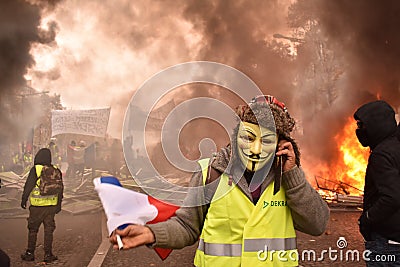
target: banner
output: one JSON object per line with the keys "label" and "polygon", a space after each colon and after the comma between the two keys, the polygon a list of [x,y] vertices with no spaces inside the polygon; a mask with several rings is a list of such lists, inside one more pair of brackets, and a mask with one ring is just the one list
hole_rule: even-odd
{"label": "banner", "polygon": [[59,134],[70,133],[104,137],[106,134],[109,118],[110,112],[110,108],[105,108],[103,109],[79,110],[53,110],[51,119],[52,125],[52,132],[51,137]]}

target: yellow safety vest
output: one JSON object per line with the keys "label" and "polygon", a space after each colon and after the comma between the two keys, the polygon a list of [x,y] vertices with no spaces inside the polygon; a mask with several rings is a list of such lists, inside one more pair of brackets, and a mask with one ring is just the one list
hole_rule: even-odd
{"label": "yellow safety vest", "polygon": [[[229,185],[229,176],[223,173],[208,210],[200,238],[194,261],[195,266],[249,266],[253,267],[260,266],[298,266],[298,254],[296,244],[296,235],[290,209],[287,205],[285,192],[283,188],[275,195],[273,195],[273,183],[270,184],[262,194],[255,206],[236,184]],[[204,185],[207,177],[209,159],[199,161],[202,168]]]}
{"label": "yellow safety vest", "polygon": [[[52,195],[44,196],[40,195],[39,184],[40,186],[40,179],[37,179],[37,182],[30,195],[30,204],[33,206],[53,206],[57,205],[58,201],[58,195]],[[37,177],[39,177],[41,173],[43,166],[41,165],[35,165]]]}

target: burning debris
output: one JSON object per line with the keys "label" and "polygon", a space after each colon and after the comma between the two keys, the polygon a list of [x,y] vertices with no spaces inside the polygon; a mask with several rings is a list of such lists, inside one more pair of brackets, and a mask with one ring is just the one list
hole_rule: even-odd
{"label": "burning debris", "polygon": [[363,194],[363,190],[341,181],[332,181],[319,176],[315,176],[315,180],[318,188],[320,190],[329,191],[337,194],[350,195],[352,191],[353,192],[359,192],[359,196]]}
{"label": "burning debris", "polygon": [[[351,185],[340,181],[332,181],[319,176],[315,176],[315,181],[317,185],[318,192],[322,197],[331,207],[340,208],[362,208],[363,201],[362,190]],[[350,192],[355,190],[359,192],[359,195],[351,195]]]}
{"label": "burning debris", "polygon": [[355,131],[356,124],[352,118],[348,118],[347,122],[342,131],[335,136],[336,148],[336,159],[328,165],[317,165],[311,169],[312,173],[317,173],[314,177],[316,186],[319,193],[327,202],[331,207],[350,208],[361,208],[363,201],[363,192],[365,172],[369,155],[369,151],[361,146],[356,138]]}

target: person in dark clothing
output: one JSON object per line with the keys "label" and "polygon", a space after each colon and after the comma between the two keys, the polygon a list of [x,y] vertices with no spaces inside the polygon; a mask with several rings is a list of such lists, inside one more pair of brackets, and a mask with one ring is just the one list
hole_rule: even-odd
{"label": "person in dark clothing", "polygon": [[[0,266],[3,267],[3,266],[5,267],[9,267],[10,265],[10,259],[8,255],[1,249],[0,250]],[[0,189],[1,187],[1,178],[0,180]]]}
{"label": "person in dark clothing", "polygon": [[[367,266],[389,266],[384,262],[374,260],[386,258],[390,260],[390,266],[400,266],[400,142],[396,135],[397,129],[394,110],[389,104],[382,100],[378,100],[362,105],[354,114],[354,118],[357,122],[356,136],[361,144],[365,147],[370,147],[371,152],[368,161],[365,178],[363,212],[359,219],[359,225],[360,231],[365,240],[365,247],[373,253],[369,255],[367,262]],[[392,254],[396,257],[394,262]]]}
{"label": "person in dark clothing", "polygon": [[85,165],[86,167],[91,169],[91,174],[92,172],[91,178],[95,178],[96,172],[98,152],[99,148],[99,144],[98,142],[94,142],[85,149],[84,158]]}
{"label": "person in dark clothing", "polygon": [[59,168],[61,162],[61,158],[59,154],[59,149],[57,145],[56,145],[54,141],[50,141],[48,148],[50,149],[52,157],[52,164],[58,166]]}
{"label": "person in dark clothing", "polygon": [[82,141],[79,142],[79,146],[74,147],[73,158],[75,166],[77,173],[81,178],[81,182],[83,182],[84,178],[85,160],[84,155],[85,157],[86,142],[82,140]]}
{"label": "person in dark clothing", "polygon": [[120,170],[122,158],[122,149],[120,141],[116,139],[115,138],[110,148],[110,163],[111,170],[110,170],[113,175],[116,176],[120,175]]}
{"label": "person in dark clothing", "polygon": [[10,259],[8,255],[2,250],[0,248],[0,266],[3,267],[9,267],[10,265]]}
{"label": "person in dark clothing", "polygon": [[68,178],[72,176],[75,177],[76,169],[75,163],[74,160],[74,149],[76,145],[76,143],[73,139],[70,144],[67,147],[67,159],[68,167],[66,173],[66,177]]}
{"label": "person in dark clothing", "polygon": [[[47,148],[42,148],[36,153],[34,160],[34,165],[31,169],[25,184],[22,196],[21,207],[26,210],[26,208],[28,197],[30,201],[28,223],[28,244],[27,249],[24,254],[21,255],[22,260],[27,261],[34,261],[34,253],[36,245],[37,235],[40,226],[43,222],[44,228],[44,250],[45,254],[44,259],[45,262],[51,262],[57,260],[57,257],[52,253],[53,233],[56,227],[54,218],[56,214],[61,211],[61,204],[63,196],[63,188],[57,195],[43,196],[32,193],[38,190],[38,178],[43,167],[44,166],[51,166],[51,151]],[[60,170],[56,169],[61,175],[62,175]]]}

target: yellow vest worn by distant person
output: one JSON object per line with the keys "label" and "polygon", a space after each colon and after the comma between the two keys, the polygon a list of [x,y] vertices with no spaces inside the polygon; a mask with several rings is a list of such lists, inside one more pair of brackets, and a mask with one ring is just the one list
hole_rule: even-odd
{"label": "yellow vest worn by distant person", "polygon": [[[195,266],[249,266],[253,267],[262,266],[298,266],[298,254],[296,244],[296,235],[290,209],[287,205],[285,191],[282,187],[276,195],[273,195],[273,181],[264,191],[255,206],[251,201],[233,182],[230,186],[228,175],[223,174],[208,210],[200,238],[194,261]],[[209,158],[198,161],[202,168],[204,185],[207,177]]]}
{"label": "yellow vest worn by distant person", "polygon": [[[39,184],[40,186],[40,179],[38,178],[35,186],[30,195],[30,204],[33,206],[53,206],[57,205],[58,199],[58,195],[52,195],[44,196],[40,195]],[[37,177],[39,177],[44,166],[40,165],[35,165]]]}

